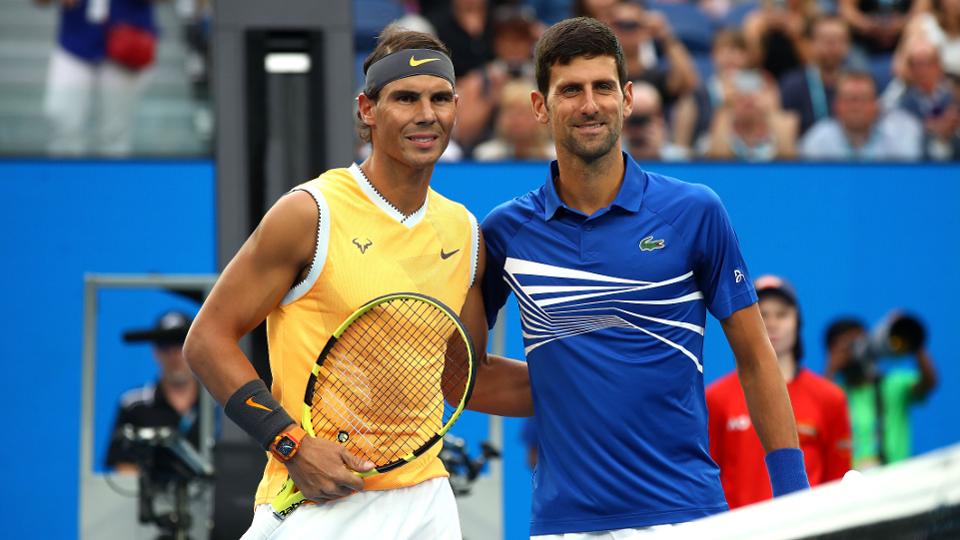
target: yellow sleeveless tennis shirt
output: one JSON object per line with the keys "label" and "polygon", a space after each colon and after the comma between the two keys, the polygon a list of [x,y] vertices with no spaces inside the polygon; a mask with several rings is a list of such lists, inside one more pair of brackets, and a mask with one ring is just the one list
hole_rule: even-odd
{"label": "yellow sleeveless tennis shirt", "polygon": [[[319,217],[315,255],[307,277],[291,289],[278,307],[267,318],[268,349],[273,380],[272,393],[296,421],[300,420],[307,380],[321,350],[335,329],[356,309],[376,297],[395,292],[416,292],[437,298],[458,314],[475,277],[479,243],[476,219],[465,207],[429,190],[424,205],[412,215],[404,216],[378,193],[354,163],[350,168],[333,169],[295,189],[309,192],[318,205]],[[438,457],[440,444],[412,462],[392,471],[365,479],[365,490],[380,490],[411,486],[447,473]],[[256,494],[256,504],[270,503],[287,477],[286,467],[268,454],[268,461]]]}

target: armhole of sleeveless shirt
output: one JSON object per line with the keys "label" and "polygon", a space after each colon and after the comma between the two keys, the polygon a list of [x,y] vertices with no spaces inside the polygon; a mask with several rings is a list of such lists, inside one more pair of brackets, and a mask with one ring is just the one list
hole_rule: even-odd
{"label": "armhole of sleeveless shirt", "polygon": [[314,256],[307,275],[303,280],[290,289],[281,302],[282,307],[288,305],[303,297],[314,285],[322,271],[326,259],[330,230],[330,220],[329,209],[325,198],[319,190],[311,186],[296,187],[293,191],[303,191],[309,194],[314,200],[318,209],[317,235]]}
{"label": "armhole of sleeveless shirt", "polygon": [[471,249],[472,257],[471,270],[470,285],[471,287],[475,284],[478,263],[479,251],[479,226],[475,217],[468,209],[467,212],[471,229]]}

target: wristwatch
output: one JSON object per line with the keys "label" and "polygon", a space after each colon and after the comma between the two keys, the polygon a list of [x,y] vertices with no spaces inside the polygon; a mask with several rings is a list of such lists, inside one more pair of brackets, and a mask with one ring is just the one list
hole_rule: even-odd
{"label": "wristwatch", "polygon": [[270,451],[275,458],[283,463],[287,462],[297,454],[303,439],[306,435],[305,431],[299,426],[294,426],[277,435],[270,447]]}

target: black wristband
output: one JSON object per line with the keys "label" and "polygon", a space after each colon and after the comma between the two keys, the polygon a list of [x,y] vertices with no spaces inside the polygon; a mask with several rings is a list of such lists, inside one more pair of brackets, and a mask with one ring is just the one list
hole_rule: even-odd
{"label": "black wristband", "polygon": [[249,435],[257,441],[263,449],[268,451],[275,438],[280,432],[294,421],[271,394],[263,380],[255,379],[245,384],[228,399],[224,409],[227,416]]}

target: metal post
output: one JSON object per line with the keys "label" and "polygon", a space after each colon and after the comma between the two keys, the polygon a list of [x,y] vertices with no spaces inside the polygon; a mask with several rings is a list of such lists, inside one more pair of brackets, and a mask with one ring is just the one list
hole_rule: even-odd
{"label": "metal post", "polygon": [[97,303],[97,285],[88,274],[85,276],[84,295],[83,350],[81,406],[80,479],[81,484],[78,519],[80,524],[78,530],[83,531],[83,518],[86,505],[94,503],[84,495],[84,489],[90,482],[93,476],[93,427],[95,384],[96,354],[96,324],[98,308]]}
{"label": "metal post", "polygon": [[[108,532],[104,530],[104,522],[109,516],[99,515],[95,518],[91,517],[94,513],[102,514],[102,498],[114,493],[107,483],[122,484],[125,489],[134,489],[129,478],[111,473],[99,474],[94,472],[93,454],[94,440],[96,386],[96,355],[97,319],[99,311],[98,294],[101,288],[163,289],[202,292],[204,297],[210,292],[216,280],[217,275],[146,275],[124,274],[87,274],[84,278],[84,304],[80,446],[79,529],[81,538],[119,538],[131,531],[113,530]],[[199,396],[199,426],[200,446],[197,450],[207,463],[212,463],[215,425],[215,401],[204,388]]]}

